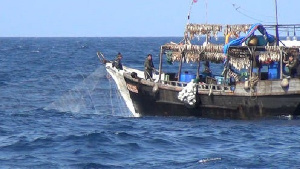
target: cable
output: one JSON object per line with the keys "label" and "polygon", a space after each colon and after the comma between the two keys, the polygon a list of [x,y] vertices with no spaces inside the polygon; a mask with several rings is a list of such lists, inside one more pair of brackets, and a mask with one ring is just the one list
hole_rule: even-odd
{"label": "cable", "polygon": [[232,4],[233,8],[239,13],[245,16],[246,17],[251,18],[249,19],[255,20],[260,22],[264,22],[264,21],[257,19],[246,14],[238,10],[241,8],[240,6],[238,7],[237,8],[235,4]]}
{"label": "cable", "polygon": [[107,78],[109,79],[110,89],[110,98],[111,104],[112,114],[115,115],[114,112],[114,110],[112,98],[112,82],[111,78]]}

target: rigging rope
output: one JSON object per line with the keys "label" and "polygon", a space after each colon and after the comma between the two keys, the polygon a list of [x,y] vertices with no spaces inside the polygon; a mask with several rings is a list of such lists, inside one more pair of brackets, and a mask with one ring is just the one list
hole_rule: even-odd
{"label": "rigging rope", "polygon": [[251,18],[249,19],[255,20],[259,22],[264,22],[264,21],[257,19],[246,14],[238,10],[241,8],[240,6],[238,7],[237,8],[235,4],[232,4],[232,5],[238,13],[239,13],[245,16],[246,17]]}
{"label": "rigging rope", "polygon": [[193,4],[197,2],[199,0],[192,0],[191,3],[190,8],[188,14],[188,19],[187,24],[189,24],[190,16],[190,15],[192,8]]}
{"label": "rigging rope", "polygon": [[[187,24],[189,24],[191,9],[192,11],[192,6],[195,2],[196,4],[198,0],[192,0],[191,3],[190,8],[188,14],[188,20]],[[207,25],[208,19],[208,5],[207,0],[205,0],[206,15],[205,21]]]}
{"label": "rigging rope", "polygon": [[110,88],[110,100],[111,106],[112,114],[115,115],[114,106],[113,108],[112,94],[112,89],[113,91],[112,86],[112,82],[113,84],[112,79],[109,74],[107,76],[109,80]]}
{"label": "rigging rope", "polygon": [[[265,21],[261,20],[254,17],[252,16],[255,15],[260,17],[269,18],[269,19],[267,20],[272,19],[276,18],[273,16],[258,14],[255,13],[257,12],[253,12],[246,10],[239,5],[239,6],[231,0],[230,3],[231,3],[233,8],[239,13],[244,16],[253,20],[263,23],[273,23],[275,22]],[[250,15],[246,13],[251,13],[251,15]]]}

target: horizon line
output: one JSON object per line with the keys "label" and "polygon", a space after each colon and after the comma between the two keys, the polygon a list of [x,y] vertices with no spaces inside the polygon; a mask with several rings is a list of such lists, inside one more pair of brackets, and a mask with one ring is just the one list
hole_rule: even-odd
{"label": "horizon line", "polygon": [[170,37],[184,37],[182,36],[0,36],[0,38],[153,38]]}

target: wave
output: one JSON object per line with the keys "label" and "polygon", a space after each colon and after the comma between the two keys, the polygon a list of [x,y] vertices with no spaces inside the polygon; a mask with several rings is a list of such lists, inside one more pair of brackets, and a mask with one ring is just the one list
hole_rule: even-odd
{"label": "wave", "polygon": [[2,150],[11,151],[32,151],[35,149],[48,148],[52,147],[54,142],[53,138],[49,137],[44,137],[46,138],[40,137],[42,138],[37,138],[31,141],[26,137],[25,136],[21,136],[17,141],[13,141],[12,139],[8,138],[7,143],[6,145],[2,146],[1,147]]}
{"label": "wave", "polygon": [[108,169],[123,168],[121,165],[110,164],[94,163],[77,163],[79,164],[75,164],[71,165],[72,169],[73,167],[77,168],[90,169],[99,169],[103,168]]}
{"label": "wave", "polygon": [[217,161],[221,161],[223,159],[221,158],[205,158],[207,159],[202,159],[197,162],[201,163],[205,163]]}
{"label": "wave", "polygon": [[112,138],[111,140],[110,137],[108,133],[104,132],[99,132],[101,133],[92,133],[79,135],[75,135],[61,136],[62,137],[58,140],[60,140],[64,142],[71,141],[78,141],[83,140],[81,141],[87,140],[91,140],[95,142],[110,143],[112,142]]}

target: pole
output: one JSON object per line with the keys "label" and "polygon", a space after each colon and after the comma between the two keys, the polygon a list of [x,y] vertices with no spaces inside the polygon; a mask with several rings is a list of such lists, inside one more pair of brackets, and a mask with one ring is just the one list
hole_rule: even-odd
{"label": "pole", "polygon": [[200,72],[200,64],[201,66],[200,57],[200,53],[199,56],[199,60],[197,70],[197,76],[195,77],[199,78]]}
{"label": "pole", "polygon": [[208,11],[207,0],[205,0],[206,12],[206,25],[208,21]]}
{"label": "pole", "polygon": [[279,65],[280,63],[279,67],[280,65],[280,79],[284,78],[283,77],[283,53],[281,49],[280,52],[280,60]]}
{"label": "pole", "polygon": [[179,82],[180,80],[182,67],[182,63],[184,55],[183,51],[181,54],[179,69],[178,72],[178,77],[177,81]]}
{"label": "pole", "polygon": [[161,46],[160,52],[161,50],[160,54],[159,63],[159,81],[161,81],[162,67],[162,61],[163,53],[163,49]]}
{"label": "pole", "polygon": [[278,25],[278,19],[277,4],[277,0],[275,0],[275,9],[276,21],[276,25],[275,29],[276,33],[276,45],[279,46],[279,40]]}

